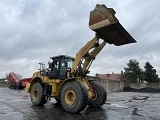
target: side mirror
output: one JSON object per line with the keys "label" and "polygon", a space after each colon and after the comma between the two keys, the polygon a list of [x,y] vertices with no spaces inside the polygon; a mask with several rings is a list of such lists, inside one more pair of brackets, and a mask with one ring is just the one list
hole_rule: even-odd
{"label": "side mirror", "polygon": [[71,72],[71,68],[68,67],[67,70],[67,72]]}

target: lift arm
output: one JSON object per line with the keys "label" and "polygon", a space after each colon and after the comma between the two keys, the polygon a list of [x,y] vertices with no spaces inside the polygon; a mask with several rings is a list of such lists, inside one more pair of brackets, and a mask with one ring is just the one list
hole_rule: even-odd
{"label": "lift arm", "polygon": [[[90,12],[90,16],[89,25],[90,29],[96,32],[96,36],[91,40],[83,47],[80,50],[76,55],[76,57],[71,70],[71,74],[75,77],[85,77],[88,72],[89,68],[91,65],[96,56],[103,48],[106,44],[106,43],[113,44],[117,46],[136,42],[132,36],[127,32],[119,22],[119,20],[115,17],[115,13],[114,9],[110,8],[108,8],[104,5],[101,5],[97,4],[94,10]],[[99,41],[100,37],[103,41],[104,42],[99,43]]]}
{"label": "lift arm", "polygon": [[106,44],[106,41],[103,41],[103,42],[99,44],[99,40],[98,36],[96,36],[91,40],[83,47],[81,49],[76,55],[76,56],[71,72],[72,72],[74,76],[86,76],[86,75],[88,72],[88,70],[92,62],[95,58],[97,54],[101,51]]}

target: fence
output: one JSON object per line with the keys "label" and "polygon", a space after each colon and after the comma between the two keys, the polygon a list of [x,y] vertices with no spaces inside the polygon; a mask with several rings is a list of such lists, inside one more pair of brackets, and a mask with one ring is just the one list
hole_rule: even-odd
{"label": "fence", "polygon": [[[123,91],[123,88],[127,86],[133,88],[137,89],[144,88],[151,88],[160,89],[160,83],[125,83],[122,81],[117,81],[102,79],[95,77],[88,77],[89,80],[95,80],[99,82],[105,89],[107,92]],[[0,87],[8,87],[8,83],[6,82],[0,82]]]}
{"label": "fence", "polygon": [[8,87],[8,83],[6,82],[0,82],[0,87]]}
{"label": "fence", "polygon": [[124,91],[123,90],[124,86],[124,82],[122,81],[115,81],[111,80],[101,79],[97,77],[92,76],[88,76],[86,77],[90,80],[94,80],[98,82],[104,87],[107,92]]}
{"label": "fence", "polygon": [[126,86],[137,89],[146,88],[151,88],[160,89],[160,83],[125,83],[125,87]]}
{"label": "fence", "polygon": [[136,89],[147,88],[160,89],[160,83],[126,83],[125,81],[125,83],[122,81],[115,81],[111,80],[101,79],[97,77],[91,77],[87,79],[91,80],[95,80],[99,82],[105,89],[107,92],[124,91],[123,90],[124,87],[128,87]]}
{"label": "fence", "polygon": [[124,82],[115,81],[102,79],[99,79],[98,82],[104,87],[107,92],[112,92],[119,91],[123,91],[124,86]]}

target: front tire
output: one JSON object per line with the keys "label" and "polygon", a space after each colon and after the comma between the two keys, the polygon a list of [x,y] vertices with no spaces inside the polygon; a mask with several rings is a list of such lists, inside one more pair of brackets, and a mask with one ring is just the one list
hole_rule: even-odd
{"label": "front tire", "polygon": [[91,84],[93,91],[94,95],[93,96],[90,100],[89,102],[88,100],[88,105],[91,107],[96,107],[94,108],[102,106],[106,101],[107,97],[107,93],[105,89],[98,83],[94,82],[89,83]]}
{"label": "front tire", "polygon": [[38,83],[34,83],[31,88],[31,91],[30,96],[32,104],[36,106],[44,105],[47,101],[45,98],[44,93],[44,88],[43,88],[41,83],[37,82]]}
{"label": "front tire", "polygon": [[64,109],[69,112],[73,113],[77,113],[82,111],[83,110],[84,110],[87,105],[88,101],[88,96],[86,88],[80,83],[78,82],[70,82],[66,84],[65,84],[62,89],[61,92],[61,98],[60,96],[61,103]]}

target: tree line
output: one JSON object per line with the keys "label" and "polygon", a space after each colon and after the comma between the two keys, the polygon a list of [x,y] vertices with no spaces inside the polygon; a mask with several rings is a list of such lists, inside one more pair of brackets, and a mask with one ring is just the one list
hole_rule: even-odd
{"label": "tree line", "polygon": [[127,67],[124,68],[125,71],[123,75],[122,74],[122,78],[126,81],[131,82],[147,82],[149,83],[160,82],[160,78],[158,76],[156,69],[154,69],[154,67],[147,61],[144,66],[144,69],[140,68],[139,63],[137,60],[133,59],[132,59],[127,63]]}

